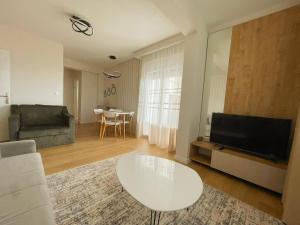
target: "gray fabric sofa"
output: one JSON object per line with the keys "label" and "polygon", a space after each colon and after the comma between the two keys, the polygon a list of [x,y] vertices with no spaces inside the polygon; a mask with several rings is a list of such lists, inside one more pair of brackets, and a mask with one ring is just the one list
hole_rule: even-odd
{"label": "gray fabric sofa", "polygon": [[41,157],[39,153],[36,153],[36,146],[34,141],[28,140],[24,141],[0,143],[0,225],[56,225],[51,203],[49,198],[48,189]]}
{"label": "gray fabric sofa", "polygon": [[66,106],[38,105],[11,105],[11,114],[9,118],[9,132],[11,141],[16,140],[35,140],[36,142],[37,148],[42,148],[59,145],[66,144],[74,143],[75,139],[75,126],[74,117],[69,114]]}

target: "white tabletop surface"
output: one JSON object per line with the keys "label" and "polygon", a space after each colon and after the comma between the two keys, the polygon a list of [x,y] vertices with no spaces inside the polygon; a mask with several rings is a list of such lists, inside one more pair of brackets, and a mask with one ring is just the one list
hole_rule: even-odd
{"label": "white tabletop surface", "polygon": [[201,178],[195,171],[188,167],[173,161],[153,156],[136,154],[128,154],[118,159],[116,170],[117,171],[117,175],[124,189],[134,198],[145,206],[156,211],[172,211],[186,208],[194,204],[198,200],[202,193],[203,189],[203,184]]}
{"label": "white tabletop surface", "polygon": [[[132,113],[131,111],[125,111],[118,109],[111,109],[106,112],[111,112],[116,114],[119,115],[128,115]],[[106,111],[105,109],[104,111]]]}

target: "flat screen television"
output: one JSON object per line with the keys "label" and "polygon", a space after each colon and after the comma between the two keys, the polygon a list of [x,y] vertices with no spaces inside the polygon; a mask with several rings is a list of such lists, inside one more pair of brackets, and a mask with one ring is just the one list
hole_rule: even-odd
{"label": "flat screen television", "polygon": [[210,141],[219,145],[243,151],[276,161],[285,161],[288,159],[291,124],[291,120],[285,119],[277,119],[251,116],[235,115],[220,113],[213,113],[210,136]]}

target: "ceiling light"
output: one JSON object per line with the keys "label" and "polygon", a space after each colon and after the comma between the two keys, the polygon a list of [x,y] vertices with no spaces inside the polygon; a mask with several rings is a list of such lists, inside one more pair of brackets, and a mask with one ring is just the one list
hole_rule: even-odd
{"label": "ceiling light", "polygon": [[73,16],[69,18],[72,24],[72,27],[75,32],[82,33],[88,36],[92,36],[93,34],[93,28],[90,23],[85,20],[82,19],[76,16]]}
{"label": "ceiling light", "polygon": [[117,71],[113,71],[115,72],[103,72],[104,76],[106,76],[108,78],[118,78],[122,75],[121,72]]}

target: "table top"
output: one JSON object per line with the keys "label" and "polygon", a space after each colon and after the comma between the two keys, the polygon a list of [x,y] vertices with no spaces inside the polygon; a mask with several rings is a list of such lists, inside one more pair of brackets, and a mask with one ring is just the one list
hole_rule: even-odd
{"label": "table top", "polygon": [[125,111],[118,109],[105,110],[103,109],[94,109],[94,112],[97,113],[110,112],[115,113],[119,115],[125,115],[130,114],[133,112],[131,111]]}
{"label": "table top", "polygon": [[124,189],[134,198],[145,206],[155,211],[173,211],[187,208],[194,204],[198,200],[202,193],[203,189],[203,184],[199,175],[192,169],[179,163],[169,160],[153,156],[136,154],[129,154],[119,158],[117,164],[117,175]]}
{"label": "table top", "polygon": [[114,112],[118,115],[127,115],[131,114],[131,112],[127,112],[123,111],[121,112]]}
{"label": "table top", "polygon": [[103,110],[105,111],[114,113],[118,115],[128,115],[132,113],[133,112],[128,111],[124,111],[119,109],[112,109],[110,110]]}

